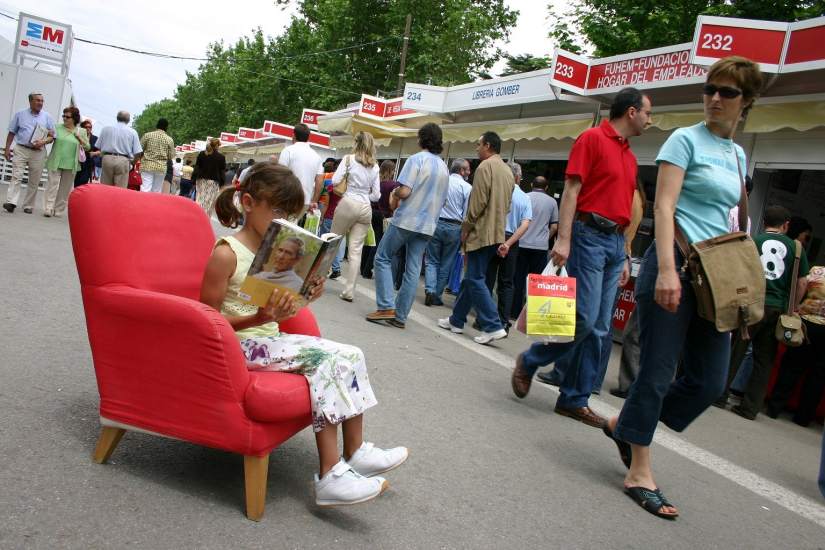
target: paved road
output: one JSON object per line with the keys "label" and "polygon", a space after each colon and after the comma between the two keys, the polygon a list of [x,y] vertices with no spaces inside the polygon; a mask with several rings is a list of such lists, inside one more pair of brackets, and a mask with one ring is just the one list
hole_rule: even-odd
{"label": "paved road", "polygon": [[[446,314],[446,308],[425,308],[419,298],[406,330],[371,325],[362,318],[375,304],[361,292],[351,305],[336,298],[337,283],[330,282],[328,294],[314,306],[326,337],[358,344],[365,350],[379,405],[366,415],[367,437],[380,445],[405,444],[412,450],[408,463],[388,476],[392,489],[373,504],[323,511],[314,507],[310,480],[317,464],[312,434],[306,429],[272,454],[266,515],[259,524],[243,518],[242,459],[231,454],[137,433],[128,433],[107,466],[96,465],[89,460],[98,432],[96,387],[66,220],[1,212],[0,219],[0,288],[4,288],[0,369],[0,548],[327,548],[334,546],[381,548],[825,548],[825,504],[815,485],[822,427],[803,429],[785,420],[747,422],[728,412],[711,409],[683,435],[663,429],[653,448],[659,483],[683,514],[672,524],[645,513],[621,492],[623,469],[613,445],[599,431],[552,413],[555,391],[538,383],[525,401],[516,400],[509,388],[509,365],[527,340],[515,334],[495,347],[483,347],[434,327],[435,317]],[[622,405],[619,400],[605,394],[592,404],[605,414]],[[615,352],[606,387],[615,383],[617,357]]]}

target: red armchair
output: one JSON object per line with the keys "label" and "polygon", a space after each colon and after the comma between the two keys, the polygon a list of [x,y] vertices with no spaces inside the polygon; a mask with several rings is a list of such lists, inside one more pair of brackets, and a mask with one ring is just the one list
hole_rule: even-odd
{"label": "red armchair", "polygon": [[[202,276],[215,239],[208,219],[198,205],[184,198],[150,193],[136,193],[106,185],[85,185],[71,193],[69,204],[71,237],[80,281],[88,333],[100,397],[101,432],[93,458],[103,464],[111,455],[126,430],[134,430],[173,438],[244,455],[246,511],[248,518],[259,521],[264,511],[269,452],[312,422],[307,382],[302,375],[248,372],[236,335],[220,313],[198,301]],[[306,308],[282,327],[286,332],[319,335],[318,327],[311,312]]]}

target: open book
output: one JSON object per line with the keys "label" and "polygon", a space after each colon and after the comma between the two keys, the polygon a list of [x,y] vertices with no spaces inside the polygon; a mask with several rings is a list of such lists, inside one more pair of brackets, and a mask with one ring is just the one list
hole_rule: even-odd
{"label": "open book", "polygon": [[300,308],[307,303],[311,289],[318,280],[325,277],[337,253],[343,237],[330,233],[318,236],[288,221],[281,219],[273,219],[257,252],[239,292],[240,298],[259,307],[265,306],[275,289],[287,290],[295,296]]}

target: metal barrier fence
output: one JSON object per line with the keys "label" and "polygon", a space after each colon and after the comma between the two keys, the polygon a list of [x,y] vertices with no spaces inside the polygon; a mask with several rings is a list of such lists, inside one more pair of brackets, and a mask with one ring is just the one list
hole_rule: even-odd
{"label": "metal barrier fence", "polygon": [[[4,154],[5,150],[4,148],[0,148],[3,154],[0,155],[0,181],[7,183],[11,181],[12,171],[12,162],[6,160]],[[39,187],[45,188],[48,176],[46,170],[44,169],[39,180]],[[29,176],[27,168],[24,172],[23,183],[27,185]]]}

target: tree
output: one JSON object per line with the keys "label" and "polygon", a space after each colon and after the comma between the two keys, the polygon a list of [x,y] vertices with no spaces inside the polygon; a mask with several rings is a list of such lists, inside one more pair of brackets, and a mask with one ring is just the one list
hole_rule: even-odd
{"label": "tree", "polygon": [[[155,124],[158,113],[167,113],[177,142],[186,142],[242,126],[259,127],[265,119],[289,123],[297,121],[302,108],[309,107],[325,110],[336,110],[359,99],[362,93],[374,94],[380,90],[396,90],[400,64],[400,51],[406,14],[412,14],[412,27],[405,73],[407,81],[448,85],[467,82],[490,71],[503,53],[492,44],[507,39],[519,13],[504,6],[504,0],[335,0],[299,0],[298,13],[280,37],[265,37],[260,28],[228,47],[221,43],[212,44],[207,53],[208,59],[178,87],[172,99],[151,104],[135,121],[136,128]],[[276,0],[276,4],[286,4],[287,0]]]}
{"label": "tree", "polygon": [[573,0],[568,11],[559,16],[550,9],[551,29],[550,36],[555,38],[560,47],[576,52],[585,50],[585,41],[593,46],[593,55],[602,57],[692,41],[697,15],[713,15],[779,21],[792,21],[814,17],[825,13],[825,0],[673,0],[666,2],[655,0]]}
{"label": "tree", "polygon": [[549,68],[551,64],[551,60],[547,57],[535,57],[530,54],[514,55],[505,54],[506,64],[504,71],[501,72],[500,76],[508,76],[542,69]]}

